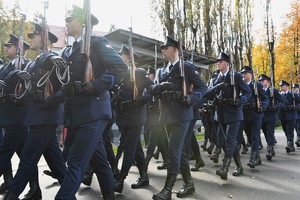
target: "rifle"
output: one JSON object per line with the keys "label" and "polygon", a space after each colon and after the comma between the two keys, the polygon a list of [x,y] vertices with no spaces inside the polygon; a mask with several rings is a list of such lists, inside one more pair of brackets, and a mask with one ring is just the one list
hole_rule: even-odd
{"label": "rifle", "polygon": [[21,25],[19,29],[18,43],[17,56],[16,65],[15,65],[17,70],[22,70],[22,64],[24,64],[23,51],[23,44],[24,40],[22,34],[23,36],[24,23],[26,19],[26,15],[24,14],[23,13],[22,18]]}
{"label": "rifle", "polygon": [[274,88],[275,83],[274,70],[275,59],[274,52],[274,37],[273,22],[271,17],[271,25],[272,41],[270,41],[270,37],[269,22],[269,7],[270,1],[268,0],[267,4],[266,5],[266,20],[267,40],[269,48],[270,62],[270,77],[271,81],[270,86],[270,97],[272,98],[271,105],[272,103],[271,107],[275,107],[275,103]]}
{"label": "rifle", "polygon": [[178,40],[179,59],[179,66],[181,74],[182,80],[183,78],[182,86],[183,92],[183,96],[186,96],[187,94],[186,82],[185,77],[185,73],[184,60],[182,44],[181,29],[181,14],[179,4],[179,0],[177,0],[178,8],[177,24]]}
{"label": "rifle", "polygon": [[87,82],[92,80],[94,76],[93,73],[93,68],[90,59],[90,41],[92,29],[91,22],[91,7],[90,0],[84,0],[84,4],[83,8],[84,12],[84,18],[82,36],[82,43],[80,49],[80,53],[84,55],[85,55],[86,59],[85,67],[84,82]]}
{"label": "rifle", "polygon": [[293,105],[291,106],[295,107],[296,106],[295,99],[295,95],[292,89],[293,82],[292,78],[293,78],[292,66],[290,66],[290,86],[291,84],[290,91],[292,95],[293,103]]}
{"label": "rifle", "polygon": [[257,74],[258,76],[258,66],[256,69],[256,74],[253,69],[253,82],[254,90],[254,94],[256,98],[256,105],[257,111],[261,111],[260,101],[259,97],[258,88],[257,84],[258,85],[257,81],[255,77],[256,77]]}
{"label": "rifle", "polygon": [[132,85],[133,91],[133,99],[137,99],[136,98],[138,95],[138,91],[136,83],[135,70],[136,66],[135,68],[134,55],[134,53],[132,43],[132,27],[129,27],[130,34],[128,42],[129,50],[129,62],[130,76],[130,80]]}
{"label": "rifle", "polygon": [[[45,54],[49,53],[48,46],[48,30],[46,22],[46,9],[48,9],[48,0],[45,0],[41,2],[44,4],[44,15],[42,19],[41,30],[41,41],[40,54]],[[55,66],[50,70],[52,71],[47,71],[40,79],[37,83],[37,87],[40,87],[44,85],[45,83],[44,93],[44,97],[45,99],[51,95],[53,94],[53,87],[51,82],[49,78]]]}

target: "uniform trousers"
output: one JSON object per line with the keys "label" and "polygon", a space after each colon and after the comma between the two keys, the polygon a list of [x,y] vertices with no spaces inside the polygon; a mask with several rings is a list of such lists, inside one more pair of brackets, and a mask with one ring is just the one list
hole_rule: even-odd
{"label": "uniform trousers", "polygon": [[[183,152],[184,140],[187,134],[190,122],[191,121],[184,121],[186,122],[182,122],[166,125],[166,130],[169,136],[168,140],[169,142],[169,156],[170,162],[167,169],[167,173],[174,176],[177,176],[181,165],[182,169],[190,167],[186,165],[186,161],[181,161],[181,159],[182,155],[187,156],[187,154]],[[184,158],[188,163],[188,158]],[[189,137],[189,143],[191,139]],[[182,164],[180,163],[183,162]]]}
{"label": "uniform trousers", "polygon": [[42,153],[49,167],[54,174],[56,174],[60,183],[62,182],[64,175],[66,170],[65,165],[59,145],[57,141],[57,137],[56,132],[57,125],[39,125],[37,126],[30,126],[29,129],[28,135],[21,154],[19,166],[16,174],[14,177],[11,185],[9,191],[18,197],[22,193],[28,182],[30,177],[36,172],[35,169],[37,169],[37,164],[40,159]]}
{"label": "uniform trousers", "polygon": [[275,144],[275,132],[276,120],[272,120],[268,121],[263,121],[262,124],[262,129],[266,139],[268,146],[274,146]]}
{"label": "uniform trousers", "polygon": [[294,141],[294,129],[296,121],[296,119],[292,119],[294,120],[281,120],[281,123],[286,136],[287,140],[288,141],[292,142],[293,145]]}
{"label": "uniform trousers", "polygon": [[237,152],[237,140],[236,140],[240,124],[240,121],[232,121],[234,122],[224,123],[220,123],[218,129],[218,136],[221,136],[222,135],[226,142],[225,147],[225,157],[231,159],[234,153]]}
{"label": "uniform trousers", "polygon": [[74,128],[76,134],[71,148],[68,157],[67,163],[68,167],[64,179],[58,192],[56,195],[55,199],[60,200],[73,200],[76,193],[80,186],[83,177],[86,170],[90,161],[93,166],[98,179],[102,192],[112,192],[114,187],[113,180],[113,176],[112,171],[108,163],[103,141],[103,132],[106,126],[107,126],[108,120],[96,120],[90,122],[84,123]]}
{"label": "uniform trousers", "polygon": [[262,118],[259,118],[254,120],[248,121],[244,121],[244,129],[246,134],[251,141],[251,150],[253,151],[257,151],[259,150],[260,140],[260,131],[262,122]]}

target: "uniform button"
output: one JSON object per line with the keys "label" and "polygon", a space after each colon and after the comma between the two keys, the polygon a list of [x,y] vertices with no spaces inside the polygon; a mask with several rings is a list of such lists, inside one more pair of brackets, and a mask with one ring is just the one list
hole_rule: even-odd
{"label": "uniform button", "polygon": [[68,62],[71,64],[72,64],[72,61]]}
{"label": "uniform button", "polygon": [[98,100],[101,98],[97,97],[97,101]]}

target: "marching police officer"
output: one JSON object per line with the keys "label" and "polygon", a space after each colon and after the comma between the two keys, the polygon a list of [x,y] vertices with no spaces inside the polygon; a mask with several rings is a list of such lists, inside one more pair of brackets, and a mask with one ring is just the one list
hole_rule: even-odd
{"label": "marching police officer", "polygon": [[240,121],[243,120],[242,106],[245,104],[250,97],[251,91],[248,85],[242,80],[242,76],[240,74],[229,69],[230,60],[228,55],[224,53],[220,53],[217,59],[217,63],[220,73],[218,77],[215,81],[212,88],[208,91],[206,96],[211,99],[217,99],[216,104],[217,120],[219,121],[218,132],[219,136],[223,135],[226,139],[225,150],[225,156],[223,162],[223,166],[215,172],[215,173],[222,178],[220,179],[227,180],[228,169],[233,156],[237,166],[236,171],[241,171],[242,167],[240,160],[240,156],[236,145],[236,141],[238,130],[240,125]]}
{"label": "marching police officer", "polygon": [[[30,42],[33,45],[45,46],[45,52],[27,65],[24,71],[16,70],[12,71],[12,76],[18,78],[26,83],[30,80],[30,87],[26,87],[23,89],[27,89],[27,93],[24,92],[27,101],[26,108],[26,114],[23,126],[28,126],[29,132],[21,154],[19,167],[13,180],[8,192],[4,198],[6,200],[15,200],[20,195],[26,186],[29,178],[37,173],[37,164],[42,154],[43,154],[50,168],[58,176],[58,180],[61,184],[64,177],[65,171],[65,164],[57,140],[56,129],[58,125],[62,123],[63,117],[63,104],[64,98],[59,90],[61,85],[55,73],[49,73],[50,70],[55,68],[56,65],[66,65],[61,58],[56,56],[56,54],[49,52],[46,48],[58,41],[57,37],[50,32],[46,32],[48,35],[48,40],[43,43],[41,41],[41,35],[42,29],[40,25],[35,25],[35,31],[27,36],[32,40],[36,41],[38,43]],[[41,195],[39,187],[35,189],[36,193],[29,193],[24,199],[40,199]],[[43,80],[45,76],[47,80]]]}
{"label": "marching police officer", "polygon": [[280,110],[279,114],[279,118],[281,121],[282,126],[284,131],[287,138],[287,144],[286,149],[285,147],[287,153],[293,152],[295,151],[294,142],[294,130],[296,122],[297,114],[297,110],[296,106],[300,101],[300,97],[289,90],[289,88],[290,84],[284,80],[281,80],[279,84],[281,88],[281,94],[284,100],[285,104],[285,108]]}
{"label": "marching police officer", "polygon": [[[297,139],[295,143],[297,147],[300,147],[300,109],[297,108],[297,116],[295,128],[297,135]],[[300,95],[299,90],[299,84],[294,83],[292,87],[293,87],[293,92],[294,90],[295,95],[299,96]]]}
{"label": "marching police officer", "polygon": [[[136,161],[136,165],[139,171],[140,177],[135,184],[130,185],[134,189],[140,188],[149,185],[149,179],[147,174],[145,170],[145,159],[143,150],[140,139],[142,128],[146,121],[146,105],[150,99],[150,95],[143,90],[149,90],[150,86],[153,85],[153,81],[150,78],[146,77],[147,71],[138,67],[136,70],[130,73],[135,73],[136,80],[136,84],[137,85],[133,86],[131,79],[132,74],[128,73],[124,78],[120,85],[119,90],[119,94],[117,95],[116,122],[121,132],[124,154],[121,171],[115,183],[115,191],[121,193],[123,189],[123,184],[133,163]],[[130,63],[131,58],[129,50],[127,46],[123,44],[122,48],[119,52],[126,63],[134,65],[134,63]],[[134,92],[135,86],[137,89],[137,97],[134,96]]]}
{"label": "marching police officer", "polygon": [[270,86],[270,79],[267,75],[263,74],[260,74],[258,80],[262,83],[263,87],[263,88],[268,96],[269,100],[269,105],[264,112],[263,120],[262,125],[262,129],[266,139],[267,143],[267,151],[266,156],[268,160],[271,160],[273,156],[275,156],[274,146],[275,144],[275,138],[274,134],[275,130],[276,122],[278,118],[278,113],[279,109],[283,108],[284,104],[284,102],[282,96],[281,96],[276,88]]}
{"label": "marching police officer", "polygon": [[[167,199],[171,199],[172,189],[175,183],[180,168],[184,184],[184,185],[177,195],[177,197],[184,197],[195,192],[194,184],[191,177],[189,164],[188,161],[187,148],[191,148],[185,146],[185,136],[186,136],[190,121],[194,118],[192,104],[199,101],[199,100],[206,91],[206,87],[205,84],[196,73],[195,66],[189,62],[183,62],[184,67],[185,77],[181,77],[180,68],[181,65],[178,52],[179,48],[179,43],[172,38],[167,36],[164,43],[161,47],[162,53],[169,62],[166,66],[163,67],[161,72],[158,77],[159,84],[155,85],[153,88],[153,94],[160,97],[161,101],[161,111],[160,120],[165,126],[165,130],[167,131],[169,144],[169,154],[170,162],[167,169],[167,176],[164,188],[157,194],[153,195],[153,199],[158,200]],[[185,97],[182,92],[184,80],[186,84],[186,91],[193,84],[193,93],[187,93]],[[188,137],[186,139],[191,140]]]}
{"label": "marching police officer", "polygon": [[[88,75],[85,70],[86,56],[80,53],[80,47],[86,38],[83,38],[82,32],[83,28],[84,10],[79,7],[74,5],[72,11],[67,13],[66,22],[67,31],[69,36],[73,36],[75,40],[72,46],[67,46],[63,51],[62,56],[69,65],[70,75],[70,81],[62,87],[63,94],[67,97],[69,112],[69,127],[76,131],[76,135],[69,153],[67,164],[68,168],[60,188],[55,198],[57,200],[74,198],[75,194],[79,187],[85,171],[90,161],[94,167],[101,189],[104,199],[114,199],[114,187],[112,171],[108,163],[103,141],[102,135],[105,128],[112,117],[110,97],[108,92],[114,84],[118,83],[119,81],[128,70],[127,66],[119,55],[114,50],[107,40],[107,39],[101,36],[90,36],[90,53],[89,57],[92,67],[93,75],[91,80],[84,80],[84,75]],[[93,15],[91,15],[91,26],[98,24],[98,19]]]}
{"label": "marching police officer", "polygon": [[[146,173],[148,170],[148,166],[151,159],[155,150],[156,145],[161,153],[163,159],[163,163],[162,165],[157,167],[158,170],[162,169],[166,169],[169,161],[168,156],[168,149],[167,138],[164,130],[164,126],[160,123],[159,118],[161,108],[160,107],[160,103],[159,99],[154,97],[155,96],[151,96],[147,106],[147,123],[149,127],[150,134],[150,138],[148,147],[147,149],[145,161],[146,161]],[[148,70],[148,77],[150,77],[157,85],[157,81],[155,78],[156,73],[154,67],[149,67]],[[161,69],[157,69],[157,74],[161,74]]]}
{"label": "marching police officer", "polygon": [[249,86],[252,92],[250,97],[247,102],[243,107],[244,125],[244,130],[250,140],[251,148],[250,158],[247,165],[251,168],[255,168],[255,165],[261,164],[261,159],[259,154],[260,132],[262,122],[263,112],[267,107],[269,102],[268,97],[263,89],[262,84],[258,82],[254,79],[253,69],[248,66],[244,66],[241,71],[244,80]]}
{"label": "marching police officer", "polygon": [[[17,83],[17,80],[11,77],[10,73],[18,67],[20,67],[20,69],[24,69],[29,60],[25,60],[22,56],[18,57],[17,53],[19,48],[18,45],[19,39],[16,35],[10,34],[8,42],[4,44],[6,56],[11,61],[3,65],[0,70],[0,88],[1,92],[0,103],[0,124],[1,130],[4,128],[5,132],[0,144],[0,171],[2,175],[3,173],[4,183],[0,187],[0,194],[7,192],[8,187],[12,180],[11,158],[16,151],[19,157],[20,156],[22,147],[26,137],[27,133],[27,128],[23,126],[26,111],[25,106],[25,102],[15,98],[15,87]],[[24,41],[23,44],[23,50],[24,52],[30,47],[28,43]],[[1,135],[3,134],[1,131]]]}

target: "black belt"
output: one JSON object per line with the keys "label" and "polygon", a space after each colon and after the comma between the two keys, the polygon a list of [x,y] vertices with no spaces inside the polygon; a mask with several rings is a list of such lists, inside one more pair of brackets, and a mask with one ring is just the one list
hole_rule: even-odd
{"label": "black belt", "polygon": [[146,104],[142,104],[138,101],[131,100],[127,100],[117,104],[117,109],[122,110],[126,110],[140,108],[144,106]]}
{"label": "black belt", "polygon": [[17,99],[15,98],[15,94],[8,94],[10,95],[5,95],[1,97],[0,98],[0,104],[19,104],[17,105],[22,104],[24,103],[24,100]]}
{"label": "black belt", "polygon": [[152,106],[148,106],[147,109],[148,112],[159,112],[159,107],[156,105],[150,105]]}
{"label": "black belt", "polygon": [[276,110],[276,107],[270,107],[266,108],[266,111],[264,112],[276,112],[277,108]]}
{"label": "black belt", "polygon": [[44,92],[44,90],[31,90],[28,95],[28,96],[27,100],[30,101],[44,101],[45,97]]}
{"label": "black belt", "polygon": [[292,111],[296,111],[298,109],[294,106],[286,106],[284,110]]}
{"label": "black belt", "polygon": [[162,93],[161,96],[161,100],[164,101],[168,101],[181,100],[183,96],[183,95],[182,91],[166,91]]}
{"label": "black belt", "polygon": [[256,108],[256,104],[254,103],[246,103],[243,107],[244,110],[255,109]]}
{"label": "black belt", "polygon": [[[62,91],[65,96],[83,95],[87,95],[87,94],[84,90],[84,82],[80,81],[76,81],[72,82],[69,82],[69,83],[62,86]],[[94,94],[96,94],[97,90],[96,92],[96,89]]]}

